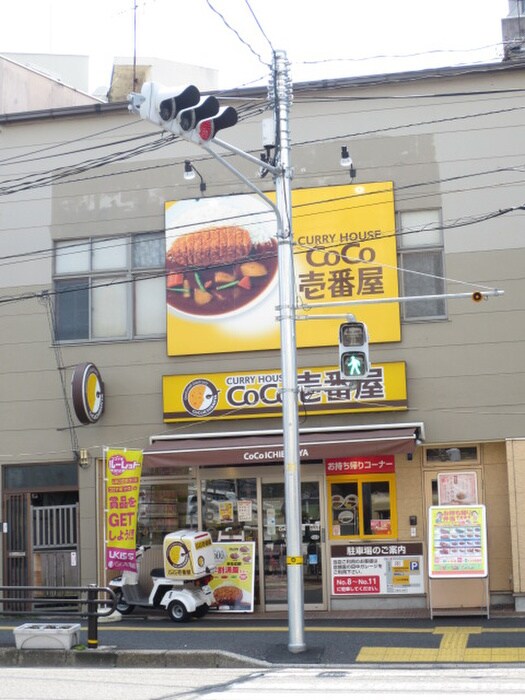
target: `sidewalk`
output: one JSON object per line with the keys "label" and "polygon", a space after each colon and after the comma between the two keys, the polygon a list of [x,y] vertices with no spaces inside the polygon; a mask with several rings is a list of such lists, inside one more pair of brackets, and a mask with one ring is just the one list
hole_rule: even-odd
{"label": "sidewalk", "polygon": [[368,650],[369,658],[381,650],[384,655],[400,654],[407,658],[423,648],[431,655],[440,645],[461,644],[470,655],[478,646],[479,659],[496,659],[500,652],[513,652],[512,661],[525,662],[525,615],[508,608],[492,608],[488,620],[486,615],[442,616],[431,619],[428,609],[335,611],[304,611],[306,649],[299,653],[289,652],[289,623],[287,611],[243,614],[210,613],[204,618],[181,625],[172,623],[163,611],[146,611],[119,619],[100,618],[98,628],[98,648],[87,649],[86,621],[82,620],[82,645],[71,649],[16,649],[13,629],[25,622],[38,622],[36,618],[22,620],[11,617],[0,618],[0,667],[59,667],[244,668],[265,668],[277,665],[352,666],[363,660],[363,649]]}

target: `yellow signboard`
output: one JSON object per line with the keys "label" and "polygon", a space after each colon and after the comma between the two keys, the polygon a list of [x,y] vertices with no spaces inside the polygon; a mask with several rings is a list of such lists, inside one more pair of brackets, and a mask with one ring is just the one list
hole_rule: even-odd
{"label": "yellow signboard", "polygon": [[[279,302],[277,258],[278,237],[276,212],[255,194],[166,202],[167,353],[172,356],[272,349],[280,348],[280,330],[276,312]],[[377,299],[398,296],[395,224],[392,182],[379,182],[297,190],[292,191],[295,285],[300,304],[309,305],[320,303]],[[399,305],[395,303],[341,306],[341,313],[351,313],[367,324],[371,343],[400,341]],[[336,318],[299,322],[297,328],[297,347],[337,345],[339,322]]]}
{"label": "yellow signboard", "polygon": [[[279,370],[256,370],[249,372],[216,373],[203,375],[172,375],[163,377],[163,413],[165,422],[193,421],[197,418],[216,419],[227,419],[280,417],[282,413],[281,390],[281,374]],[[373,364],[371,372],[367,378],[357,381],[342,377],[338,368],[332,367],[302,368],[298,370],[299,410],[314,415],[356,412],[398,411],[407,409],[406,368],[403,362]]]}

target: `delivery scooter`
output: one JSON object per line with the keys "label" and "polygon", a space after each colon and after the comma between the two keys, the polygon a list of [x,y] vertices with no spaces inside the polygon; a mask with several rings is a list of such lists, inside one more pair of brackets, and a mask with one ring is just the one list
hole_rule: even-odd
{"label": "delivery scooter", "polygon": [[210,533],[185,530],[181,530],[166,535],[163,544],[163,567],[150,569],[151,587],[147,590],[139,584],[139,575],[145,552],[150,548],[146,546],[139,547],[137,554],[137,572],[126,571],[109,583],[117,597],[117,609],[122,615],[130,614],[136,607],[155,608],[164,608],[173,622],[186,622],[193,616],[199,618],[206,614],[210,606],[212,595],[209,585],[215,565],[213,548]]}

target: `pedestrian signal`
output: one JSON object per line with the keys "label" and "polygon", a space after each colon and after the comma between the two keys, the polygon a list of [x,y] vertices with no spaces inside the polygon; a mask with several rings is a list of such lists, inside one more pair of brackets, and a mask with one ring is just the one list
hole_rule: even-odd
{"label": "pedestrian signal", "polygon": [[339,331],[339,361],[341,374],[345,377],[356,379],[360,379],[365,377],[369,374],[370,368],[367,327],[364,323],[356,321],[351,321],[341,324]]}

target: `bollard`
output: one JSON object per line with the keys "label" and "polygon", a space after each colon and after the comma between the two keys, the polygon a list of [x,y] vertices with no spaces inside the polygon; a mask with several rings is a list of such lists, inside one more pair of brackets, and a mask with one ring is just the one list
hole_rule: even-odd
{"label": "bollard", "polygon": [[87,597],[87,606],[88,628],[88,649],[94,649],[98,648],[98,626],[97,603],[97,588],[95,584],[91,584],[88,586]]}

